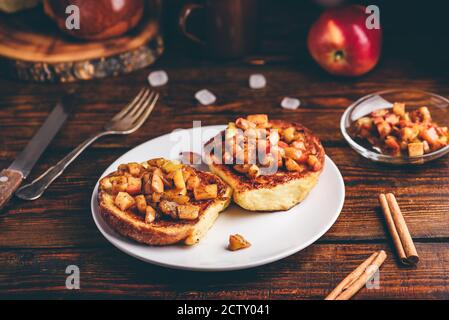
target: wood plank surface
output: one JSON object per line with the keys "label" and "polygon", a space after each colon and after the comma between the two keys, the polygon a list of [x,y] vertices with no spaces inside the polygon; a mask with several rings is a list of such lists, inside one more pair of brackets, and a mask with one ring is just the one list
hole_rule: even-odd
{"label": "wood plank surface", "polygon": [[[402,173],[400,168],[390,169],[388,176],[382,167],[354,167],[350,160],[358,156],[348,149],[343,151],[339,148],[327,148],[328,153],[334,160],[342,171],[346,186],[347,195],[342,213],[336,223],[323,239],[343,241],[350,240],[384,240],[388,239],[377,199],[377,193],[392,191],[396,194],[413,237],[423,239],[449,239],[449,217],[448,213],[449,201],[449,176],[441,173],[448,164],[447,159],[441,162],[439,171],[411,168],[409,173]],[[89,150],[59,179],[49,188],[44,197],[34,202],[24,202],[18,199],[13,199],[5,213],[0,214],[0,244],[5,247],[55,247],[95,245],[98,241],[105,242],[95,227],[90,211],[90,200],[93,189],[100,174],[127,149],[121,149],[113,151],[109,151],[107,157],[104,150]],[[35,171],[42,172],[63,155],[58,153],[44,157],[42,165],[37,166]],[[416,173],[428,173],[419,178],[419,186],[416,186]]]}
{"label": "wood plank surface", "polygon": [[[100,249],[40,250],[4,250],[0,252],[0,294],[11,298],[15,297],[80,298],[113,298],[186,299],[267,299],[322,299],[349,273],[368,257],[375,250],[386,249],[388,257],[381,269],[379,289],[362,289],[354,299],[389,299],[393,298],[438,299],[446,298],[449,287],[449,249],[447,245],[419,243],[417,247],[423,262],[416,268],[399,267],[391,251],[386,246],[375,244],[323,244],[315,245],[281,261],[258,268],[234,272],[202,273],[165,269],[147,264],[129,257],[109,246]],[[80,290],[71,291],[65,288],[66,268],[70,265],[77,265],[80,270]]]}

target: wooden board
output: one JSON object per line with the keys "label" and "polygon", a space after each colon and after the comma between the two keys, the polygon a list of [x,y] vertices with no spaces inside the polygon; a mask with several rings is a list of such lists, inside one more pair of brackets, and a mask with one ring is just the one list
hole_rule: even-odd
{"label": "wooden board", "polygon": [[143,20],[138,27],[121,37],[100,41],[89,42],[76,39],[60,32],[55,25],[43,12],[41,7],[13,15],[0,14],[0,62],[3,70],[20,79],[38,81],[58,81],[62,82],[91,79],[126,73],[151,65],[162,54],[164,47],[162,38],[159,34],[159,12],[158,1],[150,3]]}
{"label": "wooden board", "polygon": [[[339,281],[376,250],[385,249],[389,256],[381,269],[380,289],[362,289],[354,299],[449,299],[449,156],[418,167],[403,166],[399,167],[376,164],[357,155],[345,141],[339,132],[339,120],[347,106],[364,95],[378,90],[401,87],[425,89],[449,97],[449,78],[445,66],[449,65],[449,41],[440,41],[449,28],[435,28],[425,35],[408,31],[415,25],[407,23],[410,15],[400,15],[404,8],[400,1],[382,0],[380,7],[397,27],[407,29],[405,34],[387,32],[382,61],[374,71],[359,79],[341,79],[323,73],[310,59],[304,41],[308,27],[319,13],[311,2],[290,0],[282,1],[266,0],[263,25],[266,31],[261,54],[266,61],[286,57],[262,66],[252,66],[239,62],[218,63],[191,57],[178,38],[170,38],[170,49],[157,66],[169,73],[170,83],[157,89],[161,97],[152,115],[141,129],[129,136],[109,137],[100,140],[83,153],[50,187],[42,198],[32,203],[14,199],[0,215],[0,298],[83,298],[222,299],[322,299]],[[172,270],[146,264],[117,250],[101,234],[96,227],[90,211],[90,197],[98,177],[111,163],[128,150],[148,140],[178,128],[192,128],[192,120],[201,120],[203,125],[225,124],[239,116],[251,113],[268,113],[273,117],[303,122],[321,138],[329,155],[341,170],[346,186],[345,206],[337,222],[317,243],[294,255],[266,266],[234,272],[207,273]],[[81,83],[45,85],[0,79],[0,169],[8,167],[41,125],[65,89],[77,88],[76,110],[34,168],[29,179],[35,178],[63,157],[86,138],[94,134],[133,97],[146,80],[149,71],[141,70],[128,76]],[[386,191],[396,193],[421,258],[417,268],[403,267],[397,260],[376,199],[377,194]],[[65,269],[69,265],[79,265],[81,274],[81,290],[67,290]],[[197,104],[193,94],[204,87],[218,96],[217,105],[203,106]],[[251,90],[248,86],[248,76],[254,73],[263,73],[268,81],[266,90]],[[296,111],[282,110],[279,105],[284,96],[299,97],[303,105]],[[387,6],[398,6],[392,15]],[[416,6],[415,10],[422,11],[424,6]],[[425,21],[416,28],[428,25]]]}

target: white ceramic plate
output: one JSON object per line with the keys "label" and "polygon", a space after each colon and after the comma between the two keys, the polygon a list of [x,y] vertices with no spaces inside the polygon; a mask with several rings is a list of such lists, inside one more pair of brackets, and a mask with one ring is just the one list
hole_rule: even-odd
{"label": "white ceramic plate", "polygon": [[[227,210],[222,213],[216,222],[199,244],[189,247],[179,245],[162,247],[153,247],[140,244],[122,237],[110,228],[101,217],[97,203],[97,195],[98,183],[95,187],[91,201],[92,214],[96,224],[103,235],[117,248],[130,255],[147,262],[166,267],[189,270],[216,271],[235,270],[255,267],[279,260],[295,253],[309,246],[327,232],[337,219],[343,206],[345,195],[344,181],[337,167],[330,158],[326,157],[325,168],[316,187],[312,191],[304,202],[288,211],[269,213],[250,213],[232,204]],[[212,126],[180,131],[176,133],[162,136],[147,142],[131,150],[118,159],[103,173],[102,177],[116,170],[119,164],[131,162],[142,162],[151,158],[164,157],[170,159],[179,159],[180,151],[194,151],[200,154],[202,144],[197,141],[206,142],[226,126]],[[226,251],[229,235],[239,233],[252,243],[250,248],[235,252]]]}

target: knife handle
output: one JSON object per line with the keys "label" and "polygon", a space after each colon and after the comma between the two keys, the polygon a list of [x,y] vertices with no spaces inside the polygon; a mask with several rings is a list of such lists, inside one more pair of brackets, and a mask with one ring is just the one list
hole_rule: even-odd
{"label": "knife handle", "polygon": [[19,187],[23,181],[23,175],[20,171],[9,169],[5,169],[0,172],[0,211],[4,207],[14,194]]}

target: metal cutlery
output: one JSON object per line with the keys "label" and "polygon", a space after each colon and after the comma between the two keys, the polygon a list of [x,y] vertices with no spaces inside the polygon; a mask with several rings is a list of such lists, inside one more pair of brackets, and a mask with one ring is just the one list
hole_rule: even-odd
{"label": "metal cutlery", "polygon": [[70,111],[70,101],[68,101],[70,95],[67,95],[56,105],[44,123],[25,148],[17,157],[13,163],[8,168],[1,171],[0,174],[0,209],[2,209],[10,199],[14,193],[20,186],[27,177],[37,161],[68,118]]}
{"label": "metal cutlery", "polygon": [[54,166],[51,167],[44,173],[30,184],[24,186],[17,190],[16,196],[25,200],[35,200],[41,197],[45,191],[55,179],[59,177],[70,164],[88,147],[99,138],[109,135],[125,135],[130,134],[138,130],[145,122],[153,110],[159,98],[159,94],[147,88],[141,90],[137,96],[105,125],[104,130],[93,136],[82,143]]}

